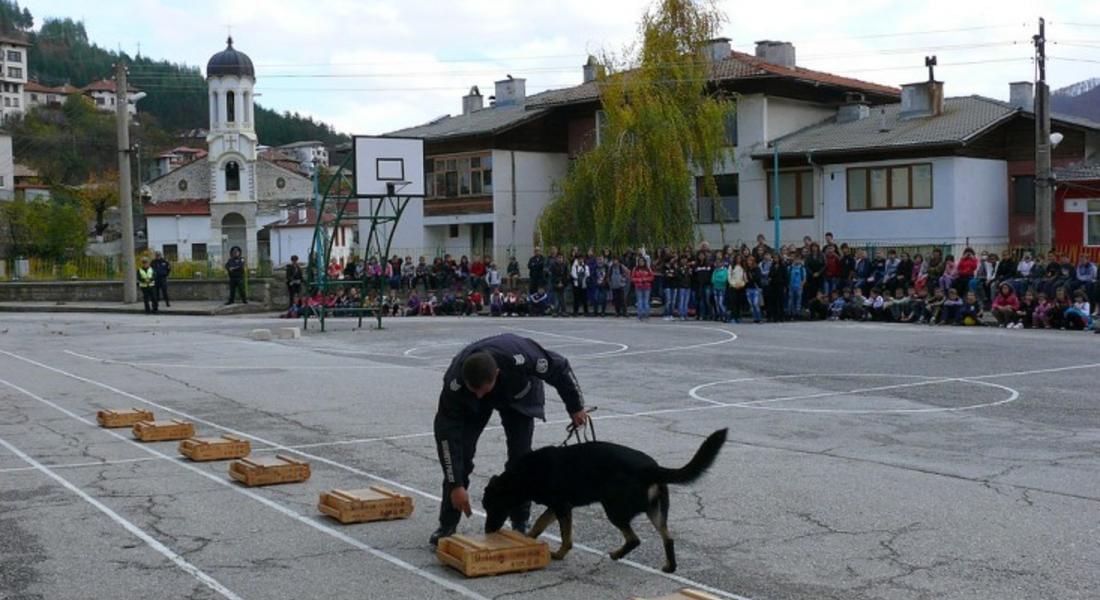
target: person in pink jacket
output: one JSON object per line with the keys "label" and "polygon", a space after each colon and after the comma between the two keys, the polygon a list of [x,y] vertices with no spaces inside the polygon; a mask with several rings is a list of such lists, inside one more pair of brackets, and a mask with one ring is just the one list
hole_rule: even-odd
{"label": "person in pink jacket", "polygon": [[1000,285],[999,290],[992,303],[992,311],[1000,327],[1015,328],[1019,319],[1018,313],[1020,305],[1019,299],[1012,286],[1006,282]]}

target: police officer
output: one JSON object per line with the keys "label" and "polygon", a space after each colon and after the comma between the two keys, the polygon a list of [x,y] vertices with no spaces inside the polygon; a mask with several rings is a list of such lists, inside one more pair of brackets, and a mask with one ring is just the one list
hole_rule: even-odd
{"label": "police officer", "polygon": [[171,269],[171,263],[166,260],[161,252],[155,252],[155,257],[150,266],[154,269],[154,283],[155,295],[158,301],[163,298],[164,304],[170,308],[170,303],[167,284]]}
{"label": "police officer", "polygon": [[[439,539],[454,534],[463,512],[469,517],[472,513],[467,490],[478,438],[495,410],[499,413],[506,436],[508,465],[531,450],[535,418],[545,419],[543,381],[556,388],[575,424],[584,425],[588,418],[576,378],[566,358],[543,348],[533,340],[510,334],[502,334],[473,342],[454,357],[445,375],[434,426],[437,449],[444,476],[439,528],[431,535],[430,544],[436,545]],[[516,509],[510,516],[513,529],[525,533],[530,512],[529,504]]]}
{"label": "police officer", "polygon": [[155,275],[154,270],[150,265],[149,258],[146,256],[141,258],[141,265],[137,270],[137,281],[143,297],[144,311],[147,314],[158,312],[158,303],[154,287],[155,283]]}
{"label": "police officer", "polygon": [[245,264],[241,256],[241,249],[237,246],[233,246],[230,251],[230,259],[226,262],[225,266],[229,279],[230,293],[229,300],[224,304],[229,305],[234,303],[235,295],[239,293],[243,303],[247,304],[247,298],[244,287],[244,274]]}

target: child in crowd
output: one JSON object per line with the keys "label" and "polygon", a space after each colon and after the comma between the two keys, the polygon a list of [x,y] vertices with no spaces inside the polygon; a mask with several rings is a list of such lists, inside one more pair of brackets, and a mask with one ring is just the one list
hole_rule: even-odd
{"label": "child in crowd", "polygon": [[1037,329],[1051,328],[1051,316],[1054,306],[1049,300],[1045,292],[1038,293],[1038,300],[1033,313],[1033,326]]}
{"label": "child in crowd", "polygon": [[1067,309],[1064,314],[1066,328],[1079,331],[1091,329],[1092,325],[1092,321],[1090,309],[1090,305],[1083,290],[1077,290],[1074,294],[1074,302],[1072,306]]}
{"label": "child in crowd", "polygon": [[868,299],[868,310],[871,320],[880,321],[886,321],[890,320],[884,297],[880,288],[876,287],[871,290],[871,295]]}
{"label": "child in crowd", "polygon": [[834,290],[830,294],[829,313],[828,320],[833,321],[839,320],[843,316],[843,312],[846,305],[850,300],[850,288],[844,288],[842,294]]}
{"label": "child in crowd", "polygon": [[1019,318],[1020,303],[1015,291],[1009,283],[1005,282],[1000,284],[998,291],[992,302],[992,312],[1000,327],[1005,328],[1016,328]]}
{"label": "child in crowd", "polygon": [[499,288],[494,288],[489,300],[490,310],[490,315],[494,317],[501,317],[504,313],[504,301],[505,297]]}
{"label": "child in crowd", "polygon": [[938,286],[943,289],[947,289],[953,287],[955,276],[956,275],[955,260],[953,255],[947,255],[943,267],[943,274],[939,277]]}
{"label": "child in crowd", "polygon": [[506,268],[508,282],[508,286],[510,289],[514,289],[518,286],[520,278],[520,267],[517,259],[514,255],[509,257],[509,262]]}
{"label": "child in crowd", "polygon": [[414,290],[410,294],[409,298],[406,305],[405,317],[420,315],[421,301],[418,293]]}
{"label": "child in crowd", "polygon": [[841,316],[842,319],[860,321],[865,320],[867,313],[867,298],[863,295],[861,287],[857,286],[850,295],[846,293],[845,296],[846,301]]}
{"label": "child in crowd", "polygon": [[932,296],[927,302],[925,312],[925,316],[921,322],[927,322],[928,325],[936,325],[940,323],[943,316],[944,306],[946,299],[943,288],[938,287],[934,289]]}
{"label": "child in crowd", "polygon": [[962,325],[962,314],[963,300],[959,297],[957,288],[951,287],[948,290],[946,299],[942,302],[941,324],[945,324]]}
{"label": "child in crowd", "polygon": [[509,290],[505,295],[503,307],[504,315],[507,316],[516,316],[517,310],[518,298],[514,290]]}
{"label": "child in crowd", "polygon": [[1015,324],[1015,328],[1032,328],[1034,323],[1034,317],[1037,305],[1034,295],[1030,290],[1024,294],[1024,298],[1020,302],[1017,312],[1018,321]]}
{"label": "child in crowd", "polygon": [[[819,289],[816,293],[814,298],[809,301],[808,308],[808,318],[811,320],[825,320],[829,318],[830,314],[829,297],[825,295],[824,291]],[[835,290],[830,294],[836,294]]]}
{"label": "child in crowd", "polygon": [[[896,322],[906,322],[910,314],[910,297],[906,295],[905,286],[899,285],[894,288],[893,298],[887,304],[890,319]],[[913,292],[912,287],[909,291]]]}
{"label": "child in crowd", "polygon": [[479,290],[473,290],[467,295],[465,310],[464,314],[468,316],[472,314],[479,315],[483,307],[483,298]]}
{"label": "child in crowd", "polygon": [[983,325],[981,318],[982,316],[982,305],[978,298],[977,293],[973,290],[969,290],[966,294],[960,313],[960,320],[962,325],[969,326],[978,326]]}
{"label": "child in crowd", "polygon": [[1050,327],[1053,329],[1065,329],[1066,325],[1066,315],[1067,311],[1072,305],[1064,287],[1057,287],[1052,302],[1053,306],[1049,314],[1050,320]]}
{"label": "child in crowd", "polygon": [[529,296],[529,307],[531,316],[536,316],[540,317],[546,314],[548,303],[548,297],[543,286],[539,286],[536,291]]}

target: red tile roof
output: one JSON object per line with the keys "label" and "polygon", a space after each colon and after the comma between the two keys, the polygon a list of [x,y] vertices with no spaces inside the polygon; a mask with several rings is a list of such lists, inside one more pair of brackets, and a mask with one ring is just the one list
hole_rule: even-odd
{"label": "red tile roof", "polygon": [[173,216],[177,215],[192,216],[209,216],[211,213],[208,199],[184,199],[182,200],[168,200],[155,203],[147,202],[144,203],[144,214],[147,216]]}
{"label": "red tile roof", "polygon": [[[289,209],[289,214],[287,219],[269,225],[274,228],[299,227],[312,227],[316,225],[317,221],[317,217],[316,210],[311,207],[306,209],[305,219],[299,218],[299,208],[293,208]],[[358,202],[350,202],[345,213],[345,217],[357,216],[358,212]],[[336,214],[327,212],[322,217],[322,223],[328,224],[335,222]]]}
{"label": "red tile roof", "polygon": [[[89,92],[102,91],[114,93],[116,92],[116,81],[104,79],[89,84],[81,90],[86,93]],[[132,93],[136,92],[141,90],[133,85],[128,85],[128,91]]]}

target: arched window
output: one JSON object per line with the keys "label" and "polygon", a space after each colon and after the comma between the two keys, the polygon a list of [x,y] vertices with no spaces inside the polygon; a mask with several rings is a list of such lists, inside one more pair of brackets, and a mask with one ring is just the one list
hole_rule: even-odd
{"label": "arched window", "polygon": [[226,91],[226,121],[230,123],[235,122],[235,93],[232,91]]}
{"label": "arched window", "polygon": [[239,165],[235,162],[231,161],[231,162],[226,163],[225,170],[226,191],[240,191],[240,176]]}

